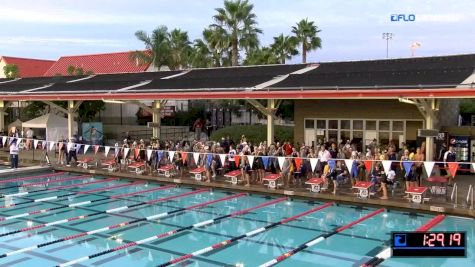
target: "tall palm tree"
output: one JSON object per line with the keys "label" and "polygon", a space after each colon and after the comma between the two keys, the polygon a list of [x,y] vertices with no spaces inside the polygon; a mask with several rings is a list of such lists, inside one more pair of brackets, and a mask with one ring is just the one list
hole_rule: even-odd
{"label": "tall palm tree", "polygon": [[196,39],[193,45],[193,49],[191,57],[191,64],[193,68],[205,68],[212,67],[213,65],[213,58],[212,53],[209,48],[207,43],[201,39]]}
{"label": "tall palm tree", "polygon": [[225,29],[230,37],[231,54],[232,64],[234,66],[238,65],[239,48],[243,48],[249,45],[250,37],[257,36],[257,34],[262,33],[262,30],[256,27],[257,23],[256,16],[252,11],[254,5],[249,4],[248,0],[238,0],[234,1],[230,0],[224,0],[224,8],[216,8],[217,14],[213,17],[217,24],[211,25]]}
{"label": "tall palm tree", "polygon": [[296,37],[294,36],[285,36],[282,34],[278,35],[280,36],[274,37],[274,42],[271,46],[271,48],[274,53],[279,60],[281,64],[285,64],[286,59],[291,59],[291,58],[299,53],[296,47],[297,47],[298,42]]}
{"label": "tall palm tree", "polygon": [[138,64],[151,64],[159,70],[163,66],[168,66],[170,63],[170,36],[168,30],[166,26],[161,26],[152,31],[152,35],[148,35],[145,31],[137,31],[135,34],[138,40],[142,41],[145,45],[146,51],[136,51],[131,54],[131,60],[137,61]]}
{"label": "tall palm tree", "polygon": [[321,39],[317,35],[321,30],[315,25],[313,21],[308,21],[308,18],[306,18],[297,23],[297,25],[292,27],[292,31],[297,39],[298,43],[302,45],[302,63],[306,63],[307,56],[307,52],[321,48]]}
{"label": "tall palm tree", "polygon": [[175,29],[170,32],[170,37],[169,41],[170,45],[170,61],[169,67],[173,70],[177,69],[181,69],[187,66],[189,62],[189,58],[191,53],[191,43],[188,37],[188,33],[180,30],[181,29]]}
{"label": "tall palm tree", "polygon": [[230,37],[228,34],[223,28],[211,25],[210,27],[206,28],[203,32],[203,39],[207,44],[212,54],[214,62],[214,67],[219,67],[223,65],[223,56],[228,54],[228,52],[230,45]]}
{"label": "tall palm tree", "polygon": [[260,48],[251,50],[248,56],[244,61],[245,66],[246,65],[260,65],[273,64],[277,64],[279,63],[279,59],[272,50],[271,48],[267,47],[262,47],[264,48]]}

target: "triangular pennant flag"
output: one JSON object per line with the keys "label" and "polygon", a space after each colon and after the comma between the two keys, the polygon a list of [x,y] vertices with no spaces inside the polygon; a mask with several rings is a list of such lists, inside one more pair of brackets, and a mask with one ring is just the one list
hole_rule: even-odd
{"label": "triangular pennant flag", "polygon": [[110,146],[105,146],[105,150],[104,154],[105,152],[105,157],[107,157],[110,150]]}
{"label": "triangular pennant flag", "polygon": [[452,177],[455,177],[458,167],[458,163],[456,162],[449,162],[448,165],[448,169]]}
{"label": "triangular pennant flag", "polygon": [[161,151],[157,151],[157,155],[158,161],[162,161],[161,160],[163,157],[163,153],[165,152]]}
{"label": "triangular pennant flag", "polygon": [[330,168],[330,171],[333,171],[335,167],[336,163],[336,160],[328,160],[328,164]]}
{"label": "triangular pennant flag", "polygon": [[77,154],[78,152],[79,154],[80,147],[81,149],[81,144],[76,144],[76,150],[75,148]]}
{"label": "triangular pennant flag", "polygon": [[72,143],[68,142],[67,145],[67,152],[71,152],[70,151],[73,145]]}
{"label": "triangular pennant flag", "polygon": [[134,157],[137,158],[138,158],[140,153],[140,149],[139,148],[135,148],[134,151]]}
{"label": "triangular pennant flag", "polygon": [[436,163],[431,161],[428,161],[424,162],[424,167],[426,171],[427,176],[430,177],[434,166],[435,164]]}
{"label": "triangular pennant flag", "polygon": [[470,164],[472,165],[473,170],[475,170],[475,163]]}
{"label": "triangular pennant flag", "polygon": [[170,162],[173,162],[174,157],[175,153],[175,151],[168,151],[169,158]]}
{"label": "triangular pennant flag", "polygon": [[127,157],[130,150],[130,148],[124,148],[124,153],[123,158],[125,159]]}
{"label": "triangular pennant flag", "polygon": [[33,141],[33,149],[36,149],[38,145],[38,141],[39,140],[35,139]]}
{"label": "triangular pennant flag", "polygon": [[20,144],[23,140],[23,138],[18,138],[18,144]]}
{"label": "triangular pennant flag", "polygon": [[226,154],[219,154],[220,160],[223,167],[225,164]]}
{"label": "triangular pennant flag", "polygon": [[49,149],[50,151],[53,150],[55,143],[54,141],[50,141],[49,145]]}
{"label": "triangular pennant flag", "polygon": [[302,162],[302,158],[298,157],[293,160],[295,160],[296,168],[297,171],[300,170]]}
{"label": "triangular pennant flag", "polygon": [[240,156],[238,155],[236,155],[234,156],[235,162],[236,167],[239,167]]}
{"label": "triangular pennant flag", "polygon": [[187,157],[187,153],[185,152],[181,152],[181,156],[183,164],[186,163]]}
{"label": "triangular pennant flag", "polygon": [[84,145],[84,154],[88,153],[87,152],[87,150],[89,150],[90,145]]}
{"label": "triangular pennant flag", "polygon": [[411,168],[413,164],[413,162],[411,161],[403,161],[403,163],[402,164],[405,171],[406,175],[410,173],[411,172]]}
{"label": "triangular pennant flag", "polygon": [[285,157],[277,157],[278,159],[279,169],[280,167],[281,171],[284,164],[285,160]]}
{"label": "triangular pennant flag", "polygon": [[47,145],[47,142],[46,141],[42,141],[42,149],[45,150]]}
{"label": "triangular pennant flag", "polygon": [[251,155],[247,156],[248,158],[249,163],[250,165],[251,170],[252,169],[255,156],[252,156]]}
{"label": "triangular pennant flag", "polygon": [[385,173],[390,173],[388,172],[392,169],[391,168],[392,161],[388,160],[383,160],[382,163]]}
{"label": "triangular pennant flag", "polygon": [[2,138],[2,143],[4,147],[5,145],[7,138],[8,137],[4,136]]}
{"label": "triangular pennant flag", "polygon": [[364,163],[365,167],[367,172],[371,172],[373,161],[369,160],[365,160]]}
{"label": "triangular pennant flag", "polygon": [[94,145],[94,152],[96,155],[99,149],[99,145]]}
{"label": "triangular pennant flag", "polygon": [[120,149],[117,145],[115,148],[115,152],[114,153],[115,157],[118,157],[119,151],[120,153]]}
{"label": "triangular pennant flag", "polygon": [[150,161],[153,150],[149,149],[146,151],[148,161]]}
{"label": "triangular pennant flag", "polygon": [[310,163],[312,171],[313,172],[314,172],[316,167],[318,163],[318,160],[320,159],[316,158],[310,158]]}
{"label": "triangular pennant flag", "polygon": [[267,156],[263,156],[262,158],[263,164],[265,169],[267,169],[269,165],[269,157]]}
{"label": "triangular pennant flag", "polygon": [[193,152],[193,156],[195,164],[196,165],[200,164],[199,163],[199,153],[195,152]]}
{"label": "triangular pennant flag", "polygon": [[349,173],[352,173],[354,159],[345,159],[345,164],[347,168]]}
{"label": "triangular pennant flag", "polygon": [[212,154],[207,154],[207,165],[210,166],[211,166],[212,162]]}

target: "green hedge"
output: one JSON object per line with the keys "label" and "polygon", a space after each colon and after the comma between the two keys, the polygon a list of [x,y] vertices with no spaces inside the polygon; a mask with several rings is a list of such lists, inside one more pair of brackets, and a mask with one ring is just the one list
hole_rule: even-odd
{"label": "green hedge", "polygon": [[[216,131],[211,134],[210,140],[216,141],[220,141],[222,137],[225,137],[229,135],[234,142],[238,142],[244,134],[249,142],[250,141],[255,144],[267,140],[267,125],[236,125],[234,126],[230,126]],[[277,140],[281,142],[286,141],[293,141],[293,127],[287,126],[275,126],[275,136]]]}

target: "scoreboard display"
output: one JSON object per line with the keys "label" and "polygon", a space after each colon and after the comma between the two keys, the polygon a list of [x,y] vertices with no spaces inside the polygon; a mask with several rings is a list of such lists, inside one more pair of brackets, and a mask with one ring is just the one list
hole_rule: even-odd
{"label": "scoreboard display", "polygon": [[432,257],[466,257],[466,239],[465,232],[393,232],[391,241],[392,255],[394,257],[419,257],[423,256]]}

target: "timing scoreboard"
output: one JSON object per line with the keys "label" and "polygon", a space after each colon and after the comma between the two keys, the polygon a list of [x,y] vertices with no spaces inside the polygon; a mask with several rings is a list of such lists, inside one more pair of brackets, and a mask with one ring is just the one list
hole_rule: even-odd
{"label": "timing scoreboard", "polygon": [[391,242],[392,254],[393,257],[418,257],[422,256],[433,257],[466,257],[466,237],[465,232],[392,232],[392,238]]}

